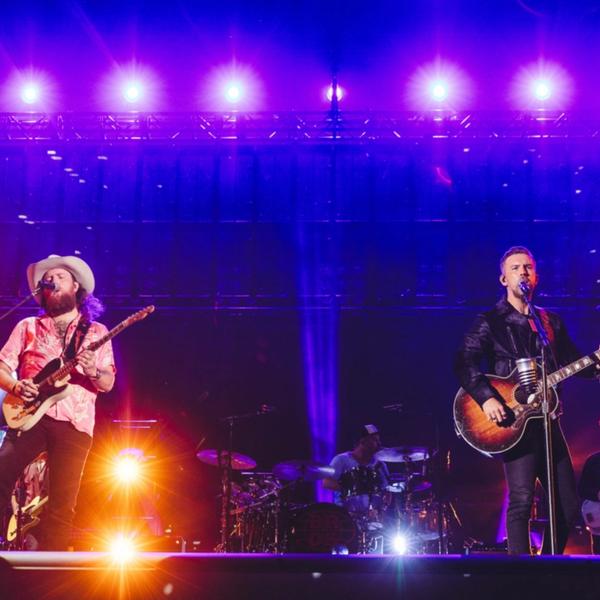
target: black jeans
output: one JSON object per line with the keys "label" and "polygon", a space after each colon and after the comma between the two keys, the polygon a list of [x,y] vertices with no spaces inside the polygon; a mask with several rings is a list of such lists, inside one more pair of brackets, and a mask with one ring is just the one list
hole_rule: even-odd
{"label": "black jeans", "polygon": [[84,466],[92,441],[90,436],[75,429],[71,423],[57,420],[45,416],[30,430],[19,434],[15,429],[8,432],[0,449],[0,505],[6,506],[9,502],[14,485],[26,466],[44,450],[48,451],[49,485],[48,512],[35,535],[41,539],[41,550],[66,550],[68,546],[78,493]]}
{"label": "black jeans", "polygon": [[[508,552],[514,554],[530,554],[529,523],[537,478],[546,490],[546,476],[543,423],[539,418],[528,424],[524,437],[515,448],[503,455],[505,475],[509,493],[509,503],[507,515]],[[555,481],[557,552],[562,553],[566,545],[570,527],[578,513],[579,507],[574,474],[570,456],[564,437],[558,423],[554,421],[552,425],[553,457]],[[550,548],[549,536],[545,536],[541,553],[549,553]]]}

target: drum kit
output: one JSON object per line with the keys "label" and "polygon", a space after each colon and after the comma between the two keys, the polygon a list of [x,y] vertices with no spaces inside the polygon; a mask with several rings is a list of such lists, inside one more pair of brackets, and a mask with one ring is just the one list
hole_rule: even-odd
{"label": "drum kit", "polygon": [[256,460],[232,450],[222,451],[207,449],[197,452],[197,457],[201,462],[221,469],[221,541],[216,552],[373,554],[394,553],[429,554],[448,552],[449,509],[436,492],[432,453],[426,447],[398,446],[381,449],[376,455],[374,466],[359,466],[344,472],[338,481],[340,489],[336,494],[336,503],[303,503],[298,501],[302,484],[331,478],[335,473],[332,467],[309,460],[289,460],[275,465],[272,472],[255,472]]}

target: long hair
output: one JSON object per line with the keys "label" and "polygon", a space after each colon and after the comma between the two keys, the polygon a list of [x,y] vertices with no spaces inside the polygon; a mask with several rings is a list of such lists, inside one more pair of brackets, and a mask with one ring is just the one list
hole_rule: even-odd
{"label": "long hair", "polygon": [[78,308],[84,319],[90,322],[95,320],[104,312],[105,308],[101,300],[91,293],[88,293],[81,285],[76,293],[76,300]]}

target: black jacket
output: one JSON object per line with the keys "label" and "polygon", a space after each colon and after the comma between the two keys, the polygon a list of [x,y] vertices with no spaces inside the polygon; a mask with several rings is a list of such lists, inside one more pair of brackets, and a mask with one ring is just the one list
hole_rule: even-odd
{"label": "black jacket", "polygon": [[[517,358],[537,357],[541,354],[537,335],[532,328],[528,318],[517,311],[506,299],[502,298],[491,310],[478,315],[464,338],[455,360],[455,372],[463,388],[481,405],[494,394],[484,373],[488,372],[501,376],[507,376],[515,369]],[[553,370],[577,360],[581,355],[566,331],[564,324],[557,314],[542,309],[537,309],[551,343],[550,369]],[[593,376],[594,372],[589,369],[583,370]]]}

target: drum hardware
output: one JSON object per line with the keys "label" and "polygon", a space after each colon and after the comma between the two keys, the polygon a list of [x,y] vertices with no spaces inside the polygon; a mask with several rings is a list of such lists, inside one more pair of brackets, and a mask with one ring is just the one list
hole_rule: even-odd
{"label": "drum hardware", "polygon": [[303,507],[291,513],[288,529],[288,552],[312,553],[345,554],[358,552],[360,548],[360,538],[356,522],[345,508],[331,503],[315,503]]}
{"label": "drum hardware", "polygon": [[404,463],[424,461],[428,459],[430,455],[427,448],[419,446],[400,446],[398,447],[393,447],[383,448],[375,454],[375,458],[379,461],[389,463]]}
{"label": "drum hardware", "polygon": [[225,465],[230,465],[231,470],[239,470],[252,469],[256,467],[256,461],[249,457],[236,452],[230,452],[226,450],[208,449],[197,452],[196,457],[203,463],[213,466],[222,467]]}
{"label": "drum hardware", "polygon": [[248,413],[226,416],[219,420],[227,426],[227,449],[210,449],[199,451],[196,456],[200,460],[206,464],[219,467],[221,474],[221,504],[220,527],[220,542],[215,551],[228,552],[230,548],[230,538],[232,534],[230,518],[231,514],[230,509],[232,493],[232,472],[238,470],[252,469],[256,467],[256,461],[249,457],[233,451],[233,444],[234,427],[236,423],[256,418],[273,412],[274,407],[262,404],[257,410]]}
{"label": "drum hardware", "polygon": [[311,460],[289,460],[278,464],[274,467],[273,472],[279,479],[290,481],[297,481],[312,482],[331,477],[335,474],[334,468]]}

